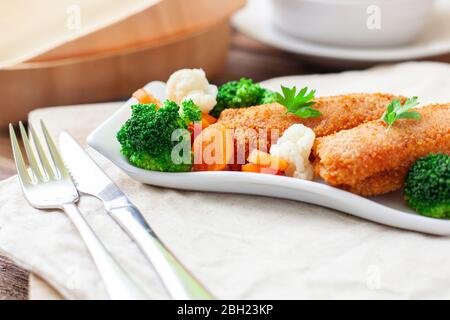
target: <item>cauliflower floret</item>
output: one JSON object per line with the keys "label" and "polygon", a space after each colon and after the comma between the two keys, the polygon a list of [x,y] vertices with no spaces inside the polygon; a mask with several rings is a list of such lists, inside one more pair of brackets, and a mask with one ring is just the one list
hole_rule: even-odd
{"label": "cauliflower floret", "polygon": [[209,84],[204,71],[201,69],[182,69],[172,74],[167,82],[166,89],[166,95],[168,99],[180,104],[182,101],[192,99],[195,104],[205,113],[209,113],[217,103],[216,99],[218,91],[217,87]]}
{"label": "cauliflower floret", "polygon": [[312,164],[310,163],[309,158],[315,138],[315,133],[309,128],[301,124],[294,124],[286,130],[282,136],[277,142],[277,143],[271,146],[270,153],[288,162],[289,166],[285,173],[288,176],[294,177],[299,179],[312,180],[314,176]]}
{"label": "cauliflower floret", "polygon": [[206,94],[202,91],[193,91],[188,94],[183,100],[187,100],[191,99],[204,113],[208,113],[214,108],[217,103],[216,97],[218,92],[218,90],[216,86],[212,85],[210,85]]}

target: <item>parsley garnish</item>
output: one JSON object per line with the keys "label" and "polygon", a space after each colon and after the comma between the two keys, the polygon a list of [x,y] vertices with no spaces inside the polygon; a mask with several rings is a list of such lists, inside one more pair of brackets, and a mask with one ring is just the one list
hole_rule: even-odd
{"label": "parsley garnish", "polygon": [[394,122],[400,119],[410,119],[421,120],[421,115],[417,111],[409,110],[419,104],[417,96],[411,99],[407,99],[404,104],[401,104],[400,100],[394,100],[388,105],[386,110],[381,119],[383,121],[388,125],[388,131],[394,123]]}
{"label": "parsley garnish", "polygon": [[291,89],[287,87],[281,86],[282,91],[283,95],[277,92],[276,95],[276,101],[281,104],[287,108],[287,113],[292,113],[296,115],[301,118],[315,118],[321,116],[321,112],[317,110],[311,107],[317,102],[312,101],[315,97],[315,90],[312,90],[307,94],[308,89],[306,86],[297,93],[297,89],[295,86]]}

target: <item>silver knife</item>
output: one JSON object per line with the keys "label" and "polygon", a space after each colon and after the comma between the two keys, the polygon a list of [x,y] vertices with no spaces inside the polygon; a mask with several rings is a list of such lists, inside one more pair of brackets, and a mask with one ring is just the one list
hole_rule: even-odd
{"label": "silver knife", "polygon": [[202,299],[213,299],[212,295],[203,287],[166,247],[151,228],[137,208],[131,203],[127,197],[118,187],[89,156],[68,132],[62,132],[59,139],[60,149],[66,164],[72,176],[77,189],[82,193],[94,196],[101,200],[110,215],[136,243],[145,256],[153,265],[159,276],[172,298],[179,300]]}

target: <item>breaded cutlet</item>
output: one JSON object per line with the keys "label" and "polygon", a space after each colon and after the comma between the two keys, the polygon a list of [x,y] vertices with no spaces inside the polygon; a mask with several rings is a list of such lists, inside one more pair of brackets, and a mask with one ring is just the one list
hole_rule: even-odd
{"label": "breaded cutlet", "polygon": [[418,159],[431,153],[443,153],[450,154],[450,104],[431,105],[416,109],[421,115],[421,120],[407,119],[397,120],[388,131],[386,124],[380,120],[371,121],[349,130],[344,130],[334,134],[316,139],[313,150],[315,173],[331,185],[343,188],[362,195],[378,195],[390,192],[400,188],[410,166]]}
{"label": "breaded cutlet", "polygon": [[398,99],[404,102],[405,98],[388,94],[374,93],[376,94],[354,94],[316,98],[316,103],[313,107],[322,113],[321,117],[303,119],[293,114],[287,113],[285,107],[277,103],[263,105],[237,109],[224,109],[217,122],[222,124],[227,128],[235,132],[235,148],[245,149],[247,156],[249,151],[254,148],[269,150],[271,145],[292,125],[298,123],[302,124],[313,129],[317,137],[326,136],[345,129],[350,129],[368,121],[380,118],[386,109],[386,107],[393,99]]}

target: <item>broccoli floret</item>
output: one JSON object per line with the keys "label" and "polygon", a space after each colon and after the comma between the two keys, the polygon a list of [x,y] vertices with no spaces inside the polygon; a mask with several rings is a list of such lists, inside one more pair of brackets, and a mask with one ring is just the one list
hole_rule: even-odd
{"label": "broccoli floret", "polygon": [[202,117],[202,115],[201,111],[197,105],[191,100],[186,100],[182,102],[182,116],[186,123],[190,123],[196,121],[201,121]]}
{"label": "broccoli floret", "polygon": [[[155,104],[138,104],[132,106],[132,116],[122,127],[117,134],[117,138],[121,146],[121,153],[128,158],[130,163],[138,167],[149,170],[171,172],[181,172],[190,171],[192,166],[191,161],[188,163],[175,163],[172,159],[172,150],[178,144],[190,138],[189,132],[181,136],[178,141],[172,141],[172,133],[178,129],[187,129],[190,123],[201,120],[201,112],[197,106],[191,101],[183,102],[183,111],[179,113],[180,107],[174,102],[167,100],[159,110]],[[189,143],[189,160],[192,157]]]}
{"label": "broccoli floret", "polygon": [[266,89],[264,89],[264,92],[262,97],[259,103],[262,104],[268,104],[276,102],[276,93],[270,90]]}
{"label": "broccoli floret", "polygon": [[450,156],[446,154],[431,154],[428,156],[420,159],[413,164],[406,178],[404,191],[406,200],[409,206],[413,208],[419,213],[426,216],[437,218],[450,218]]}
{"label": "broccoli floret", "polygon": [[258,84],[254,84],[251,79],[242,78],[240,81],[235,81],[229,82],[221,86],[219,89],[217,97],[217,104],[210,113],[213,117],[219,117],[222,111],[227,108],[237,108],[248,107],[262,104],[275,102],[275,94],[271,91],[263,88]]}

